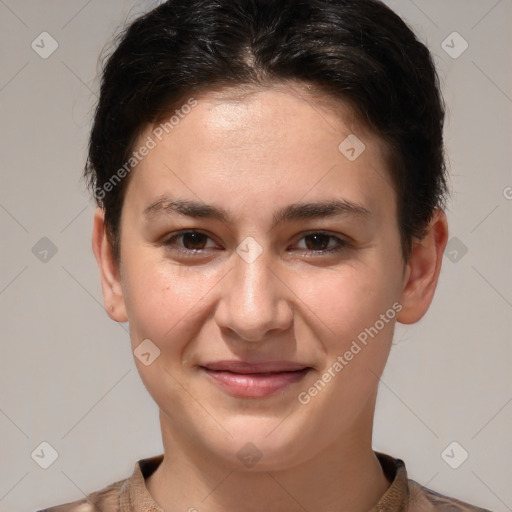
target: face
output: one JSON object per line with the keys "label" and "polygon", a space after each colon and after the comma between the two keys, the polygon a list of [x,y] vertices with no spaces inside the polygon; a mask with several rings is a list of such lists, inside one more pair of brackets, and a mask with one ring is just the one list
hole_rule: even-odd
{"label": "face", "polygon": [[[106,248],[95,250],[102,267],[107,310],[116,321],[129,320],[132,349],[146,356],[134,358],[145,386],[159,407],[165,436],[240,469],[243,454],[262,456],[259,468],[282,469],[299,464],[337,446],[355,447],[370,437],[376,389],[389,352],[395,321],[407,311],[421,316],[426,309],[410,303],[411,276],[420,274],[402,261],[395,192],[388,177],[384,149],[378,138],[356,126],[348,109],[330,109],[293,89],[264,89],[239,98],[226,92],[204,95],[168,132],[151,126],[139,138],[138,148],[151,138],[155,143],[133,171],[126,191],[121,220],[120,266],[116,268]],[[97,215],[98,234],[101,227],[101,214]]]}

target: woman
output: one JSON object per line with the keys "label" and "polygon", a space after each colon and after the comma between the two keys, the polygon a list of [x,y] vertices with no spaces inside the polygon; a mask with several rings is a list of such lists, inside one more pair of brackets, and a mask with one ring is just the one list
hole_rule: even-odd
{"label": "woman", "polygon": [[444,112],[437,76],[428,50],[397,15],[379,1],[322,0],[170,0],[129,25],[106,64],[90,142],[86,173],[99,207],[94,218],[93,248],[100,269],[106,311],[115,322],[129,322],[131,343],[140,376],[160,410],[164,454],[138,461],[132,477],[111,484],[84,499],[46,511],[236,511],[373,511],[482,510],[409,481],[403,461],[372,450],[372,428],[378,384],[390,350],[395,323],[415,324],[427,312],[436,288],[448,231],[443,207],[446,189],[442,131]]}

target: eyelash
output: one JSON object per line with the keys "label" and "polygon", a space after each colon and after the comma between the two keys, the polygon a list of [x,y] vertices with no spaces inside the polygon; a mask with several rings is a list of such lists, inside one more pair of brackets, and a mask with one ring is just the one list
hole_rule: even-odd
{"label": "eyelash", "polygon": [[[351,247],[351,242],[324,231],[312,231],[303,235],[299,240],[299,241],[313,235],[318,235],[325,236],[336,241],[337,245],[328,249],[320,250],[299,249],[299,251],[307,252],[313,255],[326,255],[338,252]],[[205,233],[198,230],[182,230],[163,240],[162,245],[171,250],[183,253],[191,256],[199,254],[207,249],[190,249],[173,247],[173,242],[187,234],[195,233],[206,236],[208,239],[212,239]]]}

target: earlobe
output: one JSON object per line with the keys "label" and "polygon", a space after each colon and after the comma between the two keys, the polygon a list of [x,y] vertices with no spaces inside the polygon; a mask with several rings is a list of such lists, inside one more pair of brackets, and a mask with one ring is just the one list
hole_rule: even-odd
{"label": "earlobe", "polygon": [[437,208],[422,240],[416,240],[404,275],[404,286],[400,301],[403,308],[397,316],[397,321],[406,324],[411,324],[420,320],[426,313],[432,301],[440,273],[444,251],[448,236],[448,229],[446,215],[442,210]]}
{"label": "earlobe", "polygon": [[114,256],[111,245],[106,233],[104,219],[104,210],[100,208],[95,211],[92,241],[92,246],[95,257],[99,267],[105,308],[109,317],[118,322],[125,322],[128,320],[126,312],[119,268],[119,266]]}

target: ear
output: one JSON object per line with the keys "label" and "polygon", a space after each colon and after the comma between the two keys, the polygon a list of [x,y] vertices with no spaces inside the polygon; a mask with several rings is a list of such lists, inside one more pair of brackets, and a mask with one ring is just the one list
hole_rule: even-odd
{"label": "ear", "polygon": [[100,270],[105,309],[110,318],[118,322],[125,322],[128,320],[123,295],[119,266],[114,257],[111,245],[106,232],[104,218],[104,210],[100,208],[95,211],[92,242],[92,247]]}
{"label": "ear", "polygon": [[445,213],[437,208],[423,238],[415,240],[410,258],[406,266],[404,277],[404,286],[400,300],[403,308],[397,316],[397,321],[406,324],[411,324],[420,320],[426,313],[432,301],[439,277],[444,252],[448,236],[448,227]]}

